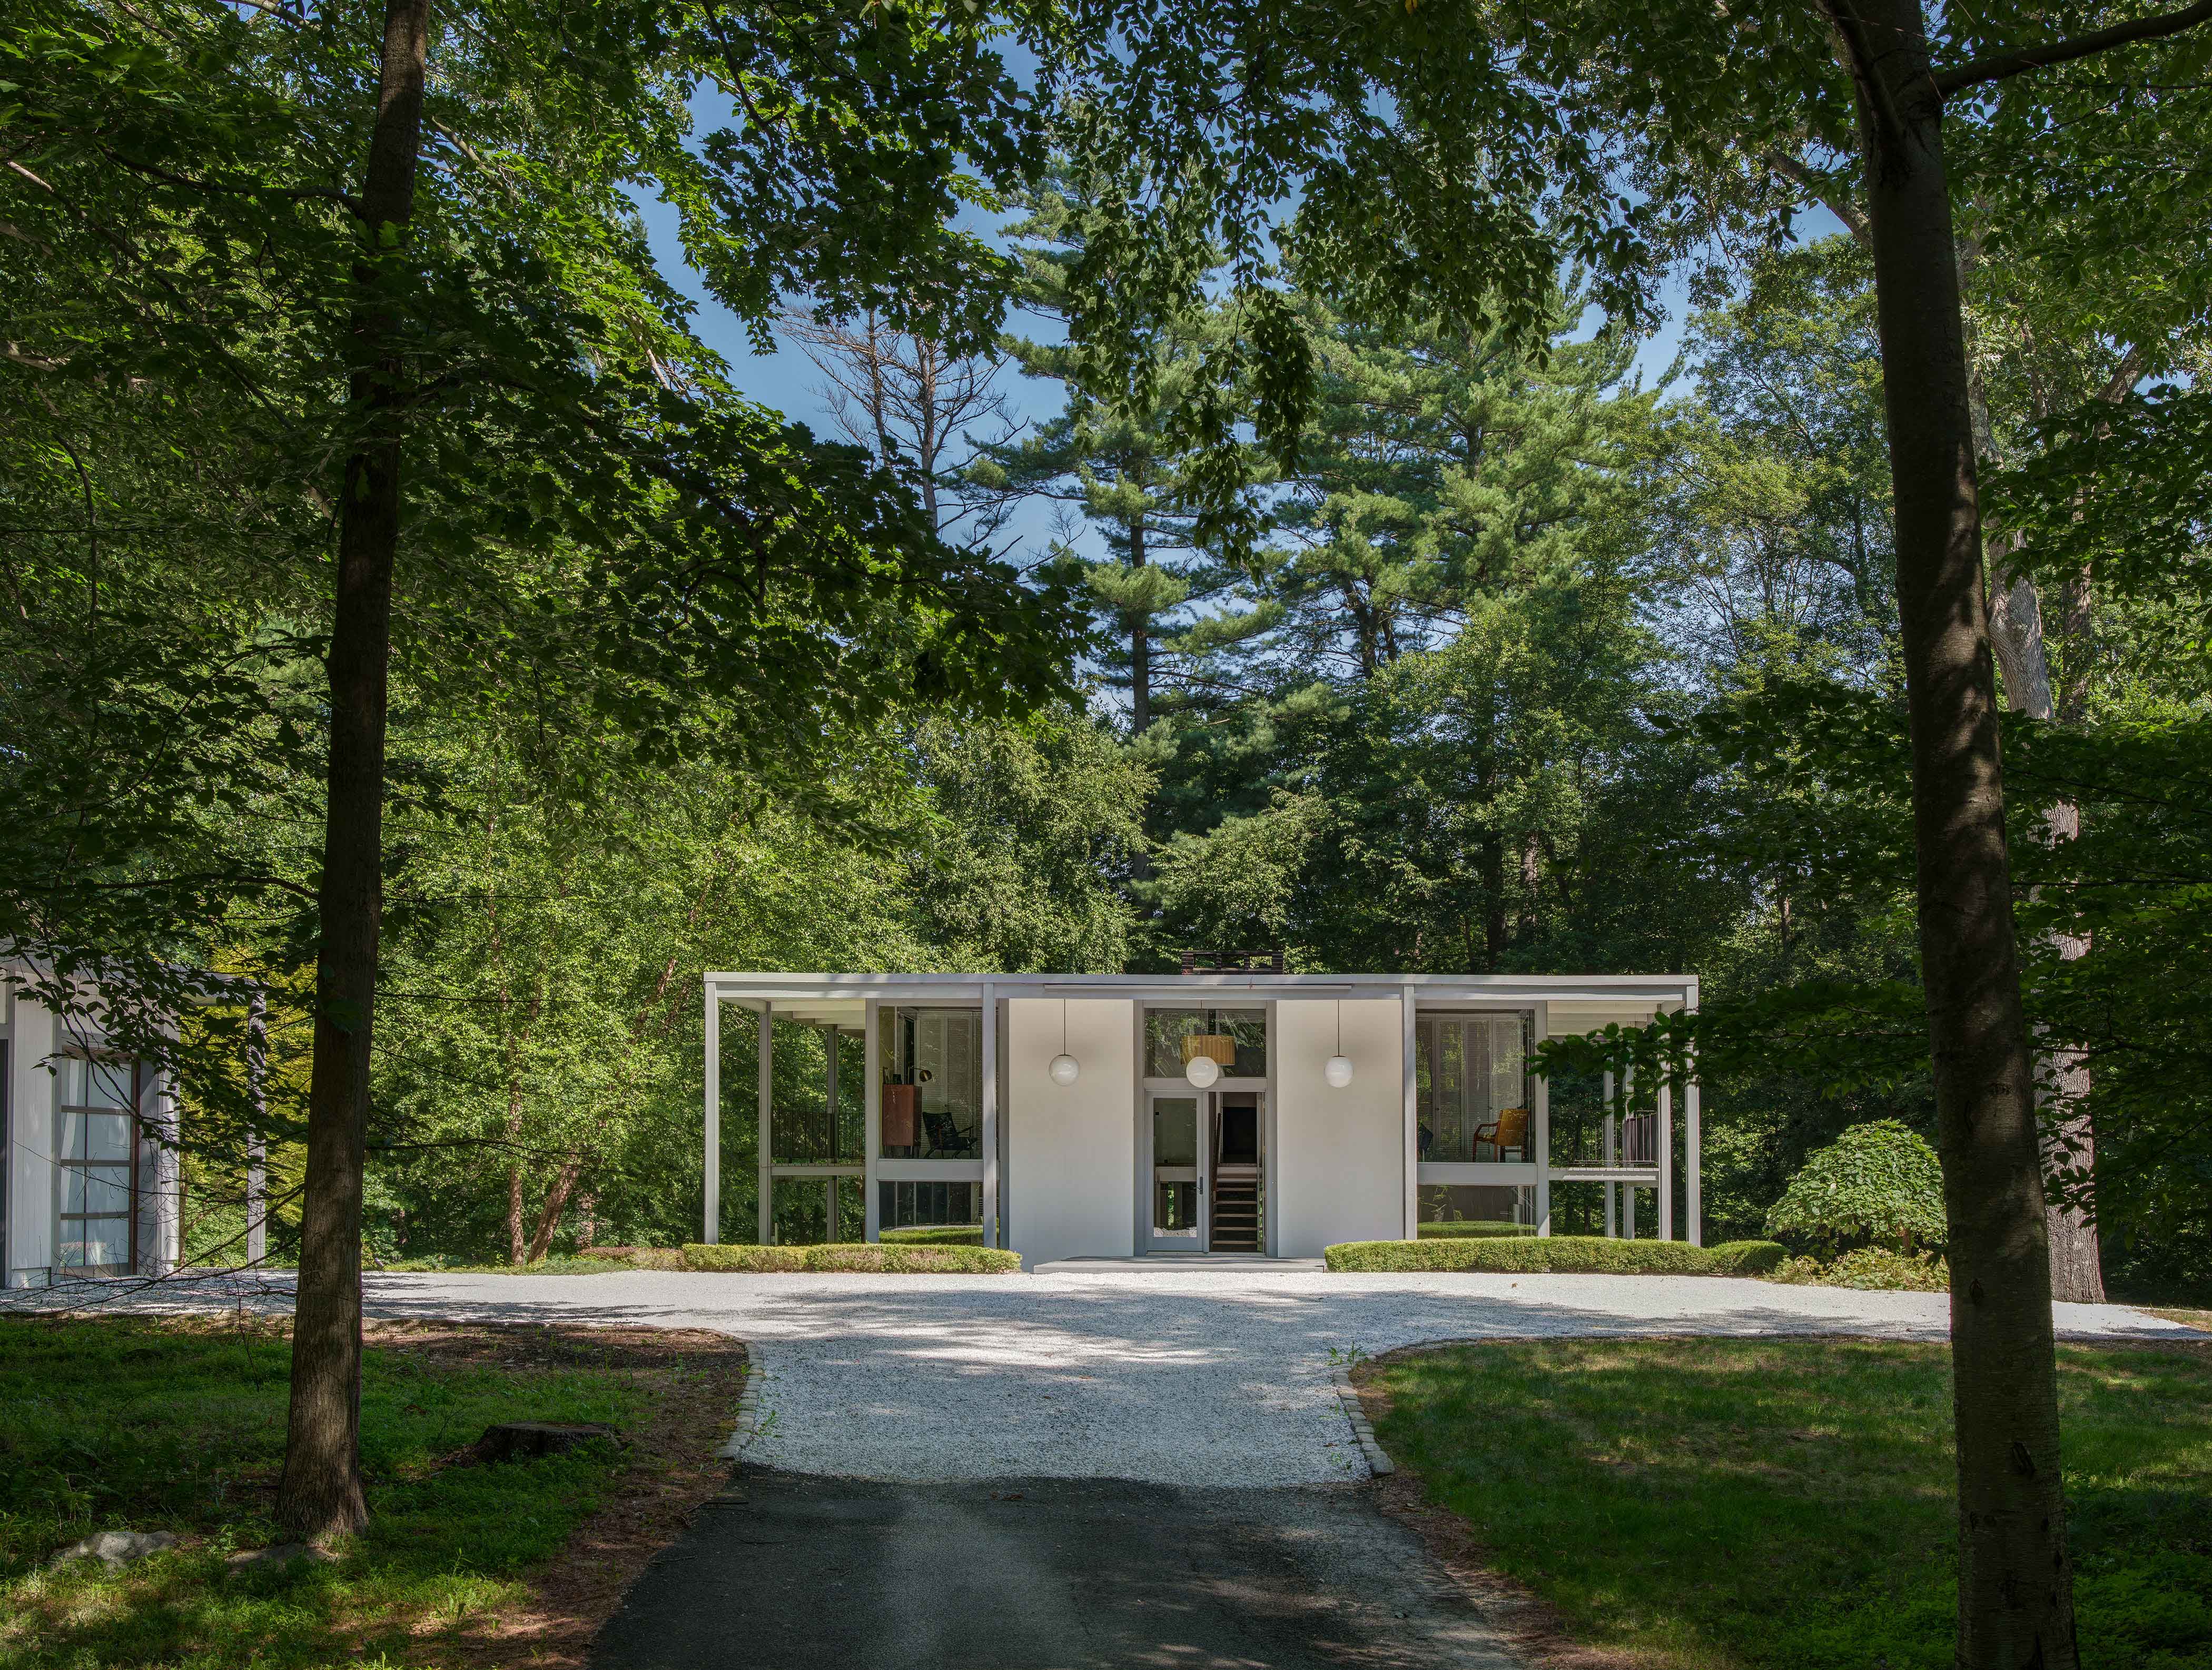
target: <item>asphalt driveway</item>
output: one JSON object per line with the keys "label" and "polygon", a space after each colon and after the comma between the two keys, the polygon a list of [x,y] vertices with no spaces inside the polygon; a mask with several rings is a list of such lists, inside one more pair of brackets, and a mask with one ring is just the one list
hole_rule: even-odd
{"label": "asphalt driveway", "polygon": [[1194,1670],[1319,1670],[1320,1667],[1389,1667],[1391,1670],[1505,1670],[1517,1663],[1409,1533],[1376,1513],[1364,1493],[1340,1489],[1188,1490],[1119,1481],[1054,1479],[921,1485],[752,1473],[728,1498],[707,1507],[684,1540],[656,1559],[598,1640],[592,1670],[1091,1670],[1147,1665]]}

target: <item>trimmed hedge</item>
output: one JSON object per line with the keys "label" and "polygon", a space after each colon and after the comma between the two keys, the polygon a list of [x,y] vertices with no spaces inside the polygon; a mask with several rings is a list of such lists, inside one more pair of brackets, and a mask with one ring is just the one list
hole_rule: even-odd
{"label": "trimmed hedge", "polygon": [[1013,1251],[974,1247],[851,1243],[800,1246],[687,1243],[682,1249],[684,1269],[706,1272],[1000,1274],[1020,1272],[1020,1257]]}
{"label": "trimmed hedge", "polygon": [[1344,1242],[1325,1248],[1326,1266],[1332,1272],[1472,1272],[1508,1273],[1650,1273],[1717,1275],[1757,1275],[1777,1267],[1788,1255],[1785,1248],[1770,1242],[1741,1242],[1700,1248],[1681,1242],[1633,1241],[1588,1236],[1516,1237]]}

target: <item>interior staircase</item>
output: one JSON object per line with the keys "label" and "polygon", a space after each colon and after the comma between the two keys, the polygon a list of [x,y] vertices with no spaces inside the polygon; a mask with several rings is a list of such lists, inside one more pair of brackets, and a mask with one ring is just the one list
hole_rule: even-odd
{"label": "interior staircase", "polygon": [[1213,1178],[1212,1206],[1209,1247],[1212,1252],[1258,1254],[1261,1249],[1260,1196],[1258,1167],[1220,1167]]}

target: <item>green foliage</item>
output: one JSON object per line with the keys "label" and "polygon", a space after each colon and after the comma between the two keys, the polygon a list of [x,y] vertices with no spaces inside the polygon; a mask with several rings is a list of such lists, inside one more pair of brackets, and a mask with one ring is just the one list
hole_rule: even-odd
{"label": "green foliage", "polygon": [[1338,1272],[1449,1271],[1504,1273],[1610,1273],[1715,1275],[1750,1274],[1785,1251],[1771,1243],[1735,1242],[1709,1249],[1686,1242],[1556,1236],[1549,1236],[1448,1238],[1338,1243],[1324,1249],[1328,1269]]}
{"label": "green foliage", "polygon": [[1941,1245],[1947,1234],[1942,1168],[1936,1152],[1924,1139],[1900,1121],[1887,1120],[1851,1126],[1833,1144],[1814,1153],[1765,1216],[1768,1232],[1808,1237],[1832,1250],[1838,1242],[1862,1239],[1895,1243],[1908,1256],[1916,1242]]}
{"label": "green foliage", "polygon": [[1949,1281],[1948,1265],[1933,1253],[1905,1254],[1885,1247],[1870,1246],[1854,1248],[1825,1265],[1814,1257],[1792,1257],[1775,1266],[1768,1278],[1788,1284],[1815,1284],[1869,1290],[1948,1291]]}
{"label": "green foliage", "polygon": [[[1577,1644],[1620,1658],[1758,1670],[1951,1670],[1955,1581],[1956,1491],[1952,1388],[1942,1344],[1712,1339],[1494,1343],[1412,1354],[1375,1368],[1391,1406],[1376,1424],[1385,1449],[1548,1606]],[[2094,1670],[2200,1670],[2212,1653],[2212,1352],[2132,1345],[2060,1347],[2058,1382],[2067,1445],[2069,1526],[2084,1663]]]}
{"label": "green foliage", "polygon": [[697,1271],[767,1273],[802,1272],[859,1273],[1012,1274],[1021,1272],[1020,1256],[1011,1251],[973,1246],[890,1242],[886,1243],[833,1243],[801,1247],[688,1243],[682,1248],[685,1268]]}

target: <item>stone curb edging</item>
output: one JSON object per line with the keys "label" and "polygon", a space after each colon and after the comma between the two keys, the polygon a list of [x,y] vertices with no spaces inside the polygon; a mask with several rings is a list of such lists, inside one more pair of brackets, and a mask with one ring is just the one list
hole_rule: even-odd
{"label": "stone curb edging", "polygon": [[1352,1426],[1371,1474],[1378,1478],[1395,1473],[1395,1464],[1381,1447],[1346,1368],[1341,1363],[1333,1366],[1332,1375],[1341,1406]]}
{"label": "stone curb edging", "polygon": [[766,1375],[759,1347],[751,1341],[745,1341],[746,1357],[744,1384],[737,1405],[737,1429],[719,1452],[721,1457],[732,1460],[741,1460],[744,1452],[760,1435],[762,1424],[760,1406]]}

